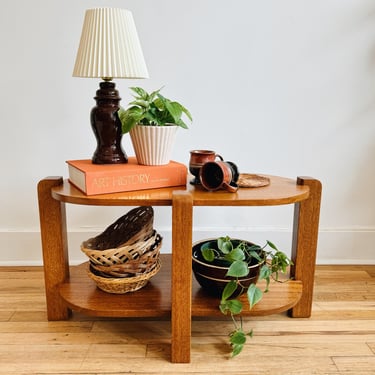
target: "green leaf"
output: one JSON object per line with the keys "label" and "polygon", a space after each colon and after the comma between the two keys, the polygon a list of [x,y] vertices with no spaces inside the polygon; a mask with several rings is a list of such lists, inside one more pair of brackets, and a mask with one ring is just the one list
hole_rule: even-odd
{"label": "green leaf", "polygon": [[245,260],[245,255],[242,249],[238,248],[234,248],[229,254],[227,254],[225,258],[230,261],[243,260]]}
{"label": "green leaf", "polygon": [[261,280],[265,279],[270,278],[271,274],[271,271],[267,265],[263,265],[260,269],[259,278],[257,279]]}
{"label": "green leaf", "polygon": [[131,90],[137,94],[138,94],[139,98],[139,99],[148,100],[149,98],[149,96],[147,92],[143,89],[139,87],[130,87]]}
{"label": "green leaf", "polygon": [[155,98],[159,93],[163,87],[162,87],[159,89],[154,91],[149,94],[149,101],[151,102],[155,100]]}
{"label": "green leaf", "polygon": [[175,124],[185,129],[188,129],[188,127],[185,122],[181,119],[177,120],[179,121],[175,121]]}
{"label": "green leaf", "polygon": [[167,110],[171,115],[173,117],[174,123],[178,122],[180,120],[182,113],[181,105],[180,104],[176,102],[172,102],[166,99],[165,104]]}
{"label": "green leaf", "polygon": [[160,118],[151,107],[147,112],[144,113],[143,120],[141,123],[145,125],[156,125],[160,126],[164,125],[160,120]]}
{"label": "green leaf", "polygon": [[237,288],[237,284],[235,280],[230,280],[225,287],[222,293],[222,301],[224,301],[231,297],[236,290]]}
{"label": "green leaf", "polygon": [[202,251],[201,252],[203,257],[206,261],[211,262],[214,260],[215,256],[214,250],[209,248],[204,248],[200,250]]}
{"label": "green leaf", "polygon": [[153,102],[154,106],[155,105],[159,111],[164,111],[166,108],[166,100],[162,95],[158,94],[158,96]]}
{"label": "green leaf", "polygon": [[249,271],[248,265],[246,262],[239,260],[235,261],[234,261],[229,268],[227,274],[226,272],[226,276],[239,277],[243,277],[248,275]]}
{"label": "green leaf", "polygon": [[230,335],[230,341],[229,339],[232,349],[232,354],[231,352],[232,357],[236,356],[241,353],[243,349],[246,342],[246,336],[242,329],[240,329],[233,331]]}
{"label": "green leaf", "polygon": [[233,332],[232,332],[230,336],[230,340],[231,344],[238,345],[242,345],[246,343],[246,337],[245,333],[241,330],[237,330]]}
{"label": "green leaf", "polygon": [[229,339],[232,349],[232,354],[231,352],[232,357],[236,356],[241,353],[247,340],[247,336],[251,338],[253,337],[253,330],[249,331],[251,332],[245,333],[241,328],[234,331],[230,334],[230,341]]}
{"label": "green leaf", "polygon": [[242,312],[243,306],[241,301],[234,299],[230,300],[228,300],[229,311],[234,315],[240,314]]}
{"label": "green leaf", "polygon": [[125,133],[129,132],[135,125],[139,122],[143,115],[143,110],[140,108],[135,106],[125,110],[122,108],[119,109],[118,114],[120,120],[122,125],[122,132]]}
{"label": "green leaf", "polygon": [[238,344],[234,344],[233,346],[232,344],[232,357],[234,357],[238,355],[242,352],[244,345],[239,344],[238,346]]}
{"label": "green leaf", "polygon": [[250,309],[259,302],[262,298],[263,294],[261,290],[254,284],[251,284],[247,291],[247,296],[249,303]]}
{"label": "green leaf", "polygon": [[263,258],[261,258],[258,251],[251,250],[250,253],[251,257],[255,258],[258,262],[262,262],[263,260]]}
{"label": "green leaf", "polygon": [[217,245],[219,249],[223,254],[227,254],[231,252],[233,248],[232,242],[230,241],[229,237],[219,237],[217,241]]}
{"label": "green leaf", "polygon": [[192,121],[193,121],[192,115],[191,114],[183,105],[179,104],[182,110],[191,122]]}
{"label": "green leaf", "polygon": [[276,245],[274,245],[271,241],[267,240],[267,242],[268,246],[269,246],[273,249],[277,251],[278,251],[278,247],[277,249]]}
{"label": "green leaf", "polygon": [[236,315],[241,313],[243,308],[242,302],[238,300],[233,299],[231,300],[223,300],[221,301],[219,306],[220,310],[224,315],[228,313],[226,312],[230,312],[232,315]]}
{"label": "green leaf", "polygon": [[263,265],[260,270],[260,274],[259,275],[258,280],[266,280],[266,285],[265,292],[268,292],[269,285],[270,283],[270,279],[272,272],[270,268],[266,265]]}
{"label": "green leaf", "polygon": [[253,330],[252,330],[250,331],[246,334],[246,335],[250,337],[251,339],[253,336]]}
{"label": "green leaf", "polygon": [[229,311],[230,313],[230,308],[229,304],[230,305],[228,301],[224,300],[222,300],[219,305],[219,308],[222,314],[226,315]]}
{"label": "green leaf", "polygon": [[129,104],[133,105],[140,106],[138,107],[148,108],[148,107],[150,103],[148,101],[142,100],[136,100],[134,101]]}

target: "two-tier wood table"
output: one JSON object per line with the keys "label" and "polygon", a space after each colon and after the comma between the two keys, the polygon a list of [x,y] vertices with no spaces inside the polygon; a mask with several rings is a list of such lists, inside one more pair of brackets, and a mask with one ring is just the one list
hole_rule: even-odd
{"label": "two-tier wood table", "polygon": [[[270,176],[271,182],[269,186],[258,188],[240,188],[236,194],[223,191],[207,192],[189,185],[185,187],[156,189],[103,195],[87,196],[61,177],[47,177],[38,183],[38,194],[48,320],[67,320],[72,310],[93,316],[108,317],[138,317],[171,318],[171,362],[183,363],[190,362],[191,319],[195,316],[221,316],[218,307],[218,300],[206,296],[192,278],[192,264],[191,260],[192,240],[193,206],[269,206],[294,204],[292,255],[294,265],[290,272],[294,280],[287,283],[273,285],[262,301],[245,315],[266,315],[289,310],[291,317],[309,317],[311,312],[321,194],[321,184],[318,180],[308,177],[299,177],[295,180],[281,177]],[[119,295],[110,294],[99,290],[86,273],[87,264],[69,268],[65,203],[82,205],[105,206],[172,206],[172,245],[171,254],[162,254],[162,269],[145,287],[136,292]]]}

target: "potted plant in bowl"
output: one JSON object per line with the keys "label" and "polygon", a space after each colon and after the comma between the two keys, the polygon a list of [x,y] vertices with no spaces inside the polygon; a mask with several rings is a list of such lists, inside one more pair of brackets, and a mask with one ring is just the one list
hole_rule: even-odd
{"label": "potted plant in bowl", "polygon": [[[268,291],[271,279],[279,281],[279,273],[286,273],[288,266],[292,265],[290,258],[276,247],[271,241],[267,241],[263,247],[244,240],[235,239],[225,236],[215,240],[211,239],[198,242],[193,245],[193,251],[192,255],[194,276],[205,291],[220,298],[219,309],[225,315],[230,314],[235,329],[229,335],[229,340],[232,350],[232,356],[236,356],[241,352],[248,337],[252,337],[253,331],[244,331],[241,313],[244,306],[238,296],[246,293],[248,303],[250,309],[262,299],[264,293]],[[262,290],[256,285],[259,280],[266,280],[266,287]]]}
{"label": "potted plant in bowl", "polygon": [[[217,239],[209,239],[199,242],[193,246],[193,269],[195,277],[203,289],[209,294],[217,297],[221,296],[225,288],[230,281],[236,281],[236,288],[232,296],[242,294],[252,283],[256,283],[258,279],[261,265],[264,263],[264,254],[260,248],[250,242],[238,239],[231,239],[228,237],[221,237]],[[232,275],[229,271],[230,267],[233,269],[236,265],[243,268],[240,273],[236,272],[236,275]],[[239,261],[232,266],[231,265],[237,260]]]}
{"label": "potted plant in bowl", "polygon": [[135,100],[130,103],[127,109],[120,108],[118,112],[119,117],[122,124],[122,133],[128,133],[129,131],[132,142],[138,163],[146,165],[160,165],[169,163],[176,132],[179,127],[187,129],[188,127],[183,118],[185,116],[188,120],[192,121],[192,117],[190,113],[184,106],[177,102],[169,99],[160,94],[161,89],[148,93],[143,88],[137,87],[130,88],[134,93]]}

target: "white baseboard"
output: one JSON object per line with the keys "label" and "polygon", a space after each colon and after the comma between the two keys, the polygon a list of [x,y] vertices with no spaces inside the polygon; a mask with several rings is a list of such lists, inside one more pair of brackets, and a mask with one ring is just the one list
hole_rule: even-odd
{"label": "white baseboard", "polygon": [[[318,264],[375,264],[375,228],[343,228],[341,229],[321,229],[319,233],[317,261]],[[0,254],[0,266],[42,265],[42,254],[40,236],[40,232],[0,232],[0,242],[2,246]],[[231,228],[230,230],[213,228],[195,228],[193,241],[224,235],[239,238],[243,238],[262,245],[266,240],[270,240],[286,253],[290,253],[292,235],[290,229],[276,228]],[[78,264],[86,261],[86,257],[80,250],[81,242],[99,233],[98,232],[78,231],[69,233],[69,256],[71,264]],[[158,230],[163,237],[162,253],[170,253],[172,249],[171,232],[169,228]]]}
{"label": "white baseboard", "polygon": [[[317,264],[375,264],[375,228],[343,228],[341,229],[321,229],[319,234],[317,260]],[[40,236],[40,232],[0,232],[0,242],[2,246],[0,253],[0,266],[42,265],[42,254]],[[267,239],[272,241],[283,251],[290,254],[291,240],[291,230],[281,228],[245,228],[235,229],[195,228],[193,241],[224,235],[228,235],[232,237],[246,239],[262,245]],[[68,239],[69,245],[69,256],[71,264],[78,264],[86,261],[86,257],[80,250],[81,242],[99,233],[98,232],[78,231],[69,233]],[[163,237],[162,253],[170,253],[172,249],[171,242],[171,232],[170,227],[158,230]]]}

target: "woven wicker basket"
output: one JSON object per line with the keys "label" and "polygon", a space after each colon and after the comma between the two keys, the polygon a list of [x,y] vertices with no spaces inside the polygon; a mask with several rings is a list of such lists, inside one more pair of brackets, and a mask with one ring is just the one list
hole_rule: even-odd
{"label": "woven wicker basket", "polygon": [[86,241],[81,244],[81,249],[90,260],[90,264],[88,272],[89,276],[94,280],[98,287],[104,291],[111,293],[121,294],[138,290],[147,284],[148,280],[158,272],[160,268],[160,264],[159,255],[162,242],[162,238],[153,228],[153,208],[150,206],[136,208],[130,211],[108,227],[105,231],[97,236]]}
{"label": "woven wicker basket", "polygon": [[152,277],[158,273],[161,267],[159,258],[150,272],[139,275],[133,277],[123,278],[108,278],[95,275],[92,271],[91,267],[89,268],[88,273],[89,277],[96,283],[97,287],[106,292],[116,294],[123,294],[136,291],[144,287]]}
{"label": "woven wicker basket", "polygon": [[141,206],[131,210],[117,220],[109,226],[99,235],[86,241],[84,246],[89,249],[98,250],[103,250],[117,248],[126,245],[130,245],[150,235],[153,231],[153,222],[154,212],[152,206]]}
{"label": "woven wicker basket", "polygon": [[132,260],[136,260],[142,257],[156,242],[161,241],[160,235],[155,230],[148,236],[144,237],[136,242],[129,245],[125,245],[120,247],[104,250],[95,250],[90,248],[90,240],[86,241],[81,244],[81,250],[83,251],[93,264],[108,266],[123,264],[127,262]]}
{"label": "woven wicker basket", "polygon": [[[126,252],[126,261],[123,263],[119,263],[111,265],[106,265],[98,264],[92,261],[90,262],[91,268],[97,276],[123,278],[150,272],[155,265],[159,257],[162,242],[162,238],[158,233],[154,236],[152,236],[153,241],[145,250],[142,254],[135,252],[133,247],[129,247],[132,252]],[[130,254],[131,256],[138,255],[135,258],[129,259]],[[125,256],[121,259],[124,260]]]}

